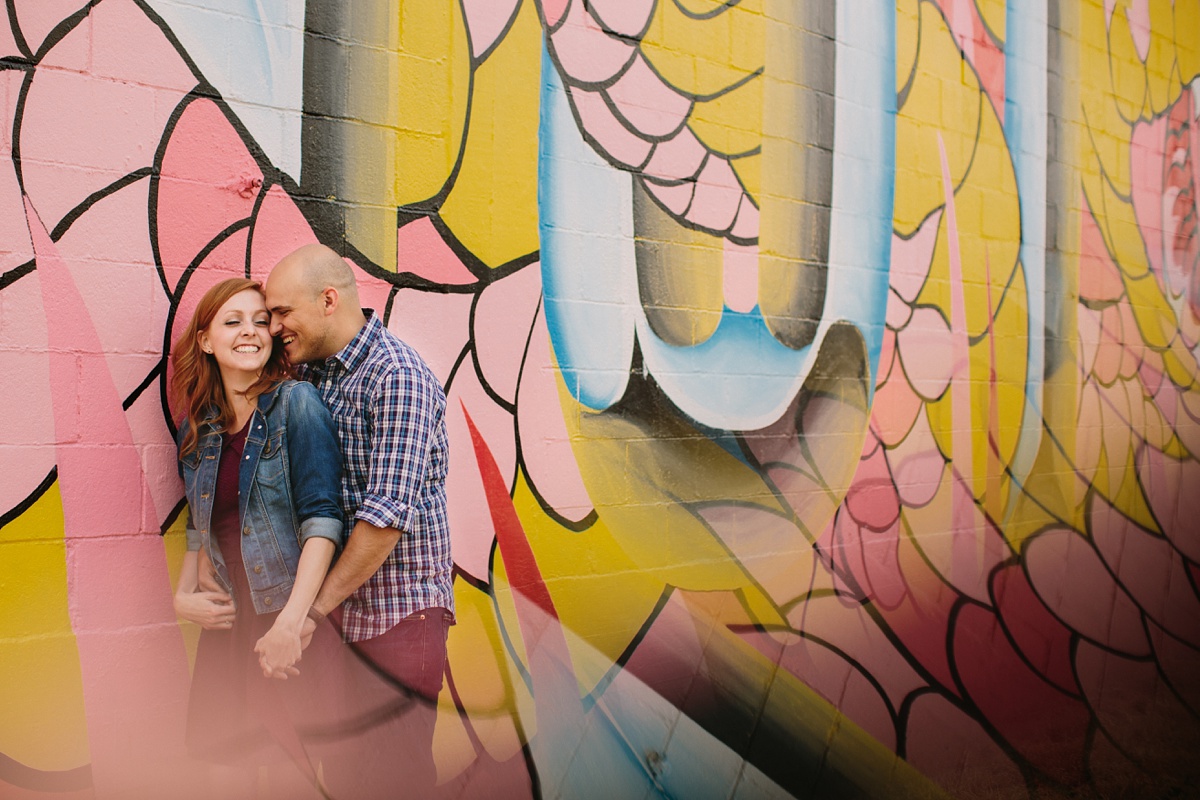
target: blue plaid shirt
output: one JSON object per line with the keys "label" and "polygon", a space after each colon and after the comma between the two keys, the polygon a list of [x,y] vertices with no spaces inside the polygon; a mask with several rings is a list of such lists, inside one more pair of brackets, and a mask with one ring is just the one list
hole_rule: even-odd
{"label": "blue plaid shirt", "polygon": [[343,454],[342,500],[348,537],[357,520],[402,531],[398,544],[376,573],[343,603],[343,633],[346,641],[360,641],[384,633],[405,617],[428,608],[443,607],[453,613],[452,564],[445,487],[449,452],[445,415],[446,398],[440,383],[416,351],[383,327],[376,314],[366,308],[367,323],[347,346],[323,362],[301,366],[300,375],[315,385],[334,418]]}

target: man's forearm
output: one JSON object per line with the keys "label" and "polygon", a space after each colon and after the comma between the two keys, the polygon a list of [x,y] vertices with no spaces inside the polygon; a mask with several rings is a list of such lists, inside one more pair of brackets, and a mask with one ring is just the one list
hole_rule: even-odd
{"label": "man's forearm", "polygon": [[379,528],[361,520],[356,522],[342,554],[326,576],[312,607],[322,615],[327,615],[364,583],[377,571],[395,547],[402,532],[394,528]]}

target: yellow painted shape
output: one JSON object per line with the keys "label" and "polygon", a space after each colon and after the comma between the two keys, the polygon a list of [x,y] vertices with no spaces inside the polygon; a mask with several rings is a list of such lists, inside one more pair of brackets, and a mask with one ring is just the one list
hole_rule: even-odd
{"label": "yellow painted shape", "polygon": [[695,103],[688,124],[697,137],[712,150],[725,155],[745,154],[762,146],[763,84],[761,76],[757,76],[744,84],[714,99]]}
{"label": "yellow painted shape", "polygon": [[[1176,67],[1176,57],[1173,0],[1149,0],[1149,15],[1151,24],[1150,43],[1145,63],[1150,111],[1154,114],[1161,114],[1179,95],[1181,88]],[[1190,34],[1193,39],[1200,37],[1200,29],[1193,29]]]}
{"label": "yellow painted shape", "polygon": [[1109,74],[1111,78],[1111,96],[1123,118],[1130,123],[1136,120],[1145,112],[1146,96],[1146,67],[1139,58],[1126,12],[1131,0],[1120,0],[1109,20]]}
{"label": "yellow painted shape", "polygon": [[[1097,163],[1088,165],[1086,157],[1081,166],[1085,192],[1092,201],[1098,197],[1102,170],[1122,195],[1128,196],[1130,191],[1129,142],[1129,121],[1122,118],[1112,92],[1112,84],[1109,78],[1109,58],[1106,45],[1108,34],[1101,3],[1085,3],[1079,8],[1080,32],[1078,43],[1080,57],[1077,88],[1082,108],[1080,119],[1085,128],[1080,135],[1080,143],[1085,149],[1094,152]],[[1100,212],[1092,203],[1098,222]]]}
{"label": "yellow painted shape", "polygon": [[896,0],[897,49],[896,62],[896,83],[897,91],[902,90],[907,84],[915,69],[919,48],[921,5],[920,0]]}
{"label": "yellow painted shape", "polygon": [[541,37],[542,32],[534,3],[525,2],[504,40],[475,72],[468,133],[460,173],[441,211],[441,218],[468,249],[488,266],[497,266],[538,249],[537,177]]}
{"label": "yellow painted shape", "polygon": [[1182,85],[1188,85],[1200,72],[1200,37],[1196,33],[1200,28],[1200,0],[1175,0],[1174,12],[1175,48],[1178,71]]}
{"label": "yellow painted shape", "polygon": [[952,184],[957,187],[972,164],[980,135],[981,113],[984,105],[982,92],[975,74],[968,68],[942,15],[929,3],[922,3],[920,18],[920,51],[912,86],[896,121],[897,174],[895,183],[894,228],[902,236],[910,236],[931,211],[941,206],[944,200],[938,133],[944,141]]}
{"label": "yellow painted shape", "polygon": [[[178,587],[183,558],[187,548],[186,533],[187,510],[184,508],[162,538],[172,592]],[[194,666],[196,650],[201,628],[194,623],[181,619],[177,620],[183,640],[190,670]]]}
{"label": "yellow painted shape", "polygon": [[761,154],[753,154],[730,160],[731,165],[746,191],[751,197],[756,199],[761,196],[761,181],[762,159]]}
{"label": "yellow painted shape", "polygon": [[980,16],[990,33],[1002,47],[1006,36],[1007,0],[976,0],[975,4]]}
{"label": "yellow painted shape", "polygon": [[1161,529],[1155,520],[1138,478],[1138,470],[1135,463],[1135,450],[1131,447],[1126,450],[1123,472],[1119,489],[1112,499],[1113,507],[1145,529],[1162,536]]}
{"label": "yellow painted shape", "polygon": [[0,710],[0,753],[38,770],[66,770],[89,763],[90,757],[79,656],[68,610],[68,582],[61,497],[56,481],[26,512],[0,529]]}
{"label": "yellow painted shape", "polygon": [[745,0],[712,17],[704,19],[689,18],[672,2],[659,2],[641,45],[642,54],[668,84],[685,94],[697,97],[712,96],[743,80],[763,66],[766,41],[766,20],[763,14],[763,0]]}
{"label": "yellow painted shape", "polygon": [[400,52],[396,54],[400,97],[397,105],[396,148],[397,163],[395,195],[400,206],[428,199],[439,192],[450,175],[461,149],[471,86],[470,50],[460,4],[454,0],[405,0],[401,7]]}
{"label": "yellow painted shape", "polygon": [[[608,672],[648,622],[665,589],[662,578],[641,571],[616,540],[603,518],[584,531],[574,532],[564,528],[544,512],[529,488],[526,477],[522,472],[514,489],[514,504],[564,630],[581,690],[590,691]],[[597,598],[603,598],[603,613],[597,613]]]}

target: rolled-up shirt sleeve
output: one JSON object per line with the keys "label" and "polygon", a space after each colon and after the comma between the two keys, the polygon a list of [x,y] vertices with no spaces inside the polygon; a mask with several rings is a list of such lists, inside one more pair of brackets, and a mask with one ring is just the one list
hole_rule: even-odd
{"label": "rolled-up shirt sleeve", "polygon": [[413,533],[413,523],[422,495],[432,444],[438,421],[444,413],[444,400],[439,388],[413,370],[396,367],[382,374],[369,399],[369,411],[372,419],[369,475],[366,494],[356,513],[356,518],[378,527],[391,527],[407,533]]}
{"label": "rolled-up shirt sleeve", "polygon": [[333,420],[314,387],[305,382],[292,385],[288,399],[287,436],[289,461],[293,494],[300,526],[298,534],[301,546],[313,536],[330,539],[340,548],[344,538],[343,513],[340,501],[342,465],[342,457]]}

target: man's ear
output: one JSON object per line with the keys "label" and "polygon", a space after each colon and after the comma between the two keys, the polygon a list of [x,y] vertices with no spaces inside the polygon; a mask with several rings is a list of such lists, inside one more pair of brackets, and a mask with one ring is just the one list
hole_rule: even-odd
{"label": "man's ear", "polygon": [[333,314],[337,309],[340,299],[337,289],[333,287],[328,287],[321,292],[322,308],[324,315],[328,316]]}

